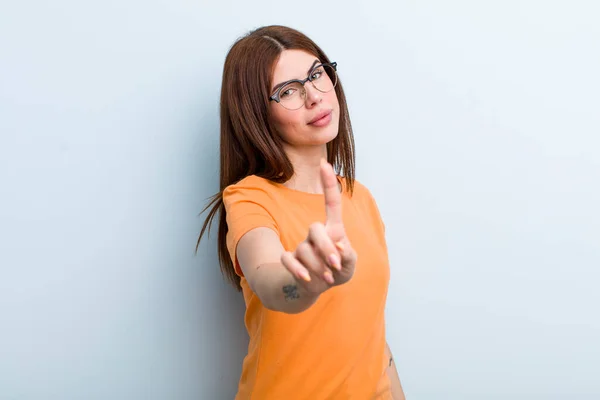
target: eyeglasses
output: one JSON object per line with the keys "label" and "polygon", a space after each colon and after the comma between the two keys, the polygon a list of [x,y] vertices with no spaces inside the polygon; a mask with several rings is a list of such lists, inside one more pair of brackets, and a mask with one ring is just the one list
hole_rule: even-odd
{"label": "eyeglasses", "polygon": [[305,86],[306,82],[311,82],[314,88],[323,93],[333,90],[337,83],[337,62],[321,64],[315,66],[304,80],[292,80],[285,82],[278,87],[276,92],[270,97],[270,101],[275,101],[287,109],[294,110],[301,108],[305,104],[307,94]]}

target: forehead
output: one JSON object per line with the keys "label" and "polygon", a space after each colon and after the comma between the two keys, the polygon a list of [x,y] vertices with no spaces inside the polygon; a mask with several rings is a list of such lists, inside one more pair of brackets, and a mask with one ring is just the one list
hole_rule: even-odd
{"label": "forehead", "polygon": [[284,50],[281,54],[275,66],[273,74],[273,84],[293,79],[305,79],[309,69],[318,57],[302,50]]}

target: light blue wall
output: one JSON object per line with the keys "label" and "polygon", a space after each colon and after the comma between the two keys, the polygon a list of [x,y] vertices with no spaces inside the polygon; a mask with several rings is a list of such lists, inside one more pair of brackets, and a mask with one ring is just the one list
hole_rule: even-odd
{"label": "light blue wall", "polygon": [[600,279],[600,50],[600,8],[595,2],[475,1],[346,2],[288,3],[278,1],[228,2],[54,1],[2,2],[0,12],[0,398],[13,400],[62,399],[232,399],[247,345],[241,296],[222,283],[217,266],[214,234],[194,256],[195,241],[202,220],[196,215],[218,186],[218,100],[222,65],[229,46],[248,29],[270,23],[287,24],[307,32],[337,62],[350,104],[358,151],[358,178],[374,192],[386,222],[392,269],[387,321],[389,337],[409,399],[596,399],[600,394],[597,372],[600,357],[597,283]]}

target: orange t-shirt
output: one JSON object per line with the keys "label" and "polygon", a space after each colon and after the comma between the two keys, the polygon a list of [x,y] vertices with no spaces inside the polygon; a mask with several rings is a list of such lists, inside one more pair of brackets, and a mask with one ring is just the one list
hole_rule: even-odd
{"label": "orange t-shirt", "polygon": [[346,190],[343,177],[342,212],[346,233],[358,256],[354,277],[346,284],[329,289],[307,310],[298,314],[289,314],[268,310],[250,288],[237,262],[236,247],[243,234],[257,227],[269,227],[277,233],[285,249],[292,251],[306,238],[310,224],[314,222],[326,222],[324,195],[314,194],[293,190],[283,185],[252,175],[225,189],[223,196],[228,227],[227,245],[241,283],[246,306],[245,323],[249,336],[248,353],[244,360],[236,399],[274,400],[365,399],[391,399],[390,385],[386,372],[388,361],[385,356],[385,328],[384,315],[389,279],[389,266],[384,226],[375,201],[366,187],[356,181],[352,197]]}

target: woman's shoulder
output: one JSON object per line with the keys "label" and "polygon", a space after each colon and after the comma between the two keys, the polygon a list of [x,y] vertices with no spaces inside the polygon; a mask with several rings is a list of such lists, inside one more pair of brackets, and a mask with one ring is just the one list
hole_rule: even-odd
{"label": "woman's shoulder", "polygon": [[237,182],[228,186],[226,189],[232,189],[253,188],[268,188],[270,185],[270,181],[265,178],[255,175],[250,175],[243,178]]}
{"label": "woman's shoulder", "polygon": [[[357,179],[355,177],[353,184],[353,188],[352,197],[356,199],[372,199],[373,197],[370,191],[367,186]],[[341,182],[346,192],[348,189],[349,181],[344,177],[340,177]]]}
{"label": "woman's shoulder", "polygon": [[372,216],[377,223],[383,230],[385,233],[385,225],[382,218],[377,201],[376,201],[374,196],[367,186],[355,179],[354,184],[354,192],[352,197],[353,202],[357,205],[363,210]]}
{"label": "woman's shoulder", "polygon": [[261,199],[266,200],[273,197],[274,186],[272,182],[265,178],[260,177],[256,175],[250,175],[245,177],[237,182],[226,187],[223,192],[223,198],[225,199],[233,197],[238,198],[244,198]]}

